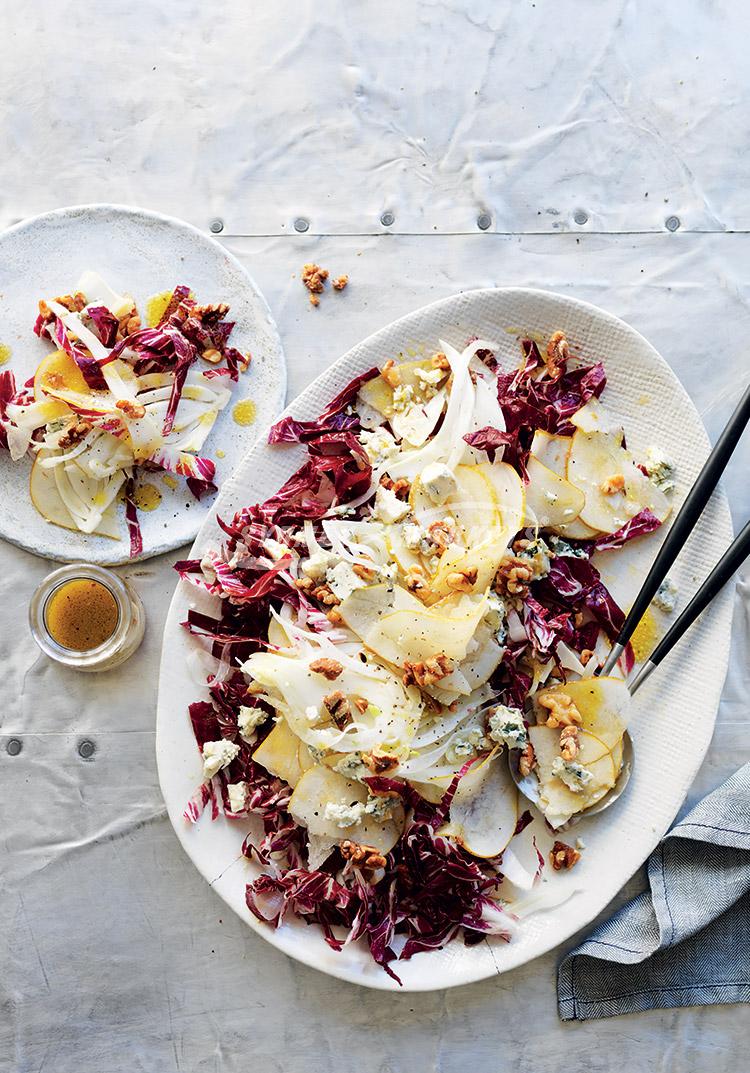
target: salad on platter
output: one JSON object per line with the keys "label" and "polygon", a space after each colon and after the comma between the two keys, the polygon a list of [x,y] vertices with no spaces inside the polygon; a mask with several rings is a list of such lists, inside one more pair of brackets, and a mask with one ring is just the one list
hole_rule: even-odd
{"label": "salad on platter", "polygon": [[[556,871],[576,864],[579,850],[557,838],[545,854],[539,846],[608,793],[619,773],[630,698],[623,677],[596,677],[624,617],[593,561],[658,528],[670,514],[671,466],[656,450],[641,461],[626,448],[624,430],[600,401],[606,382],[604,366],[576,361],[562,331],[544,340],[522,339],[520,366],[502,370],[493,343],[474,339],[460,352],[448,344],[421,360],[389,361],[354,378],[313,422],[284,417],[270,431],[271,444],[304,444],[308,458],[275,495],[222,521],[225,543],[176,566],[182,578],[217,598],[215,615],[191,608],[184,625],[215,658],[207,684],[209,698],[189,706],[204,778],[184,815],[195,823],[203,811],[250,820],[242,852],[263,869],[245,890],[249,911],[274,927],[289,913],[318,924],[334,949],[362,938],[375,961],[398,980],[393,963],[461,937],[470,944],[492,934],[510,940],[517,923],[513,902],[535,886],[548,859]],[[539,780],[538,822],[522,807],[507,768],[506,751],[515,749],[520,771]]]}
{"label": "salad on platter", "polygon": [[0,372],[0,445],[7,448],[13,461],[33,456],[28,492],[36,509],[48,522],[85,533],[121,539],[120,502],[124,507],[132,557],[142,553],[142,541],[138,519],[138,476],[150,470],[183,477],[196,499],[214,490],[215,462],[200,452],[219,414],[231,397],[228,381],[236,381],[251,361],[228,343],[234,324],[226,319],[230,308],[224,303],[201,305],[186,285],[164,293],[151,326],[144,327],[132,296],[116,293],[97,273],[86,271],[71,294],[40,300],[34,332],[54,346],[39,364],[32,378],[19,388],[11,371]]}

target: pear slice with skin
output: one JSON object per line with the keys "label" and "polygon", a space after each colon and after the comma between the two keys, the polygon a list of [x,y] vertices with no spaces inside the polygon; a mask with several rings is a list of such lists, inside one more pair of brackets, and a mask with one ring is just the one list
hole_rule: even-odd
{"label": "pear slice with skin", "polygon": [[[567,480],[567,463],[572,441],[572,436],[563,436],[549,433],[543,430],[536,430],[531,447],[531,455],[559,476]],[[551,527],[559,535],[578,540],[590,540],[599,535],[600,531],[592,528],[584,523],[579,516],[572,521]]]}
{"label": "pear slice with skin", "polygon": [[[648,508],[663,522],[670,513],[671,505],[668,499],[641,471],[628,451],[623,448],[619,434],[587,433],[578,430],[573,437],[567,464],[567,479],[583,491],[587,499],[579,517],[585,524],[610,534],[623,527],[639,512]],[[615,477],[623,477],[624,489],[610,494],[606,492],[606,482]]]}
{"label": "pear slice with skin", "polygon": [[582,729],[595,736],[603,742],[607,750],[612,750],[621,739],[628,724],[631,702],[631,697],[626,683],[620,678],[605,676],[571,681],[561,685],[541,690],[539,694],[548,695],[563,694],[569,696],[580,713],[582,721]]}
{"label": "pear slice with skin", "polygon": [[403,830],[405,819],[403,807],[398,802],[385,820],[378,820],[371,816],[365,816],[356,823],[342,827],[326,816],[326,804],[351,805],[367,802],[369,796],[367,787],[361,783],[348,779],[324,765],[314,765],[302,775],[290,799],[288,810],[297,822],[306,827],[311,834],[340,842],[346,839],[372,847],[382,854],[388,853],[397,842]]}
{"label": "pear slice with skin", "polygon": [[274,727],[253,753],[253,759],[271,774],[276,776],[294,788],[306,770],[313,766],[314,761],[308,747],[291,730],[283,717],[276,723]]}
{"label": "pear slice with skin", "polygon": [[503,851],[514,835],[518,814],[518,793],[499,751],[494,751],[491,755],[473,766],[461,779],[450,807],[448,823],[438,832],[448,835],[476,857],[486,859],[498,856]]}
{"label": "pear slice with skin", "polygon": [[527,512],[532,514],[539,526],[546,528],[569,525],[578,517],[585,504],[586,498],[582,491],[531,455],[527,463],[528,483],[526,489],[526,502]]}
{"label": "pear slice with skin", "polygon": [[[54,470],[46,468],[41,464],[44,458],[49,457],[50,451],[40,450],[37,455],[32,466],[29,483],[30,498],[36,510],[48,522],[73,531],[81,531],[67,507],[60,493]],[[116,513],[114,503],[110,503],[104,512],[96,528],[92,531],[93,535],[103,536],[115,540],[120,539],[121,530]]]}
{"label": "pear slice with skin", "polygon": [[[559,828],[574,815],[583,812],[597,802],[614,786],[616,779],[616,769],[611,753],[606,751],[598,758],[582,765],[592,774],[593,780],[582,792],[573,792],[558,778],[552,774],[552,764],[560,755],[559,741],[560,731],[546,726],[531,726],[529,730],[529,737],[534,750],[537,763],[534,772],[539,780],[540,788],[539,808],[553,828]],[[598,750],[603,744],[595,741],[589,748]],[[579,736],[586,742],[585,732]]]}
{"label": "pear slice with skin", "polygon": [[[382,376],[378,376],[362,385],[359,390],[359,397],[369,404],[386,418],[390,418],[394,413],[393,398],[394,390]],[[413,390],[415,401],[424,400],[425,395],[424,386],[420,381],[417,375],[417,370],[429,373],[435,372],[430,358],[396,364],[400,384]],[[445,370],[444,375],[434,386],[441,384],[449,377],[450,370]]]}
{"label": "pear slice with skin", "polygon": [[519,475],[509,464],[502,462],[488,463],[477,467],[492,486],[500,513],[504,538],[507,534],[506,545],[523,526],[525,515],[525,487]]}

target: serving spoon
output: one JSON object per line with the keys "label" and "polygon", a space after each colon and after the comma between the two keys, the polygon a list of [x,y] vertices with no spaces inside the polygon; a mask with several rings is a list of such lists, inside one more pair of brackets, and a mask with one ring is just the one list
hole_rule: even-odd
{"label": "serving spoon", "polygon": [[[662,639],[653,651],[650,657],[628,683],[629,692],[632,697],[724,586],[738,568],[750,554],[750,522],[748,522]],[[635,760],[635,747],[630,733],[626,729],[622,739],[623,753],[620,771],[613,787],[595,804],[572,817],[569,822],[575,822],[583,816],[591,816],[601,813],[615,803],[626,789],[631,777]],[[533,772],[526,776],[521,775],[518,769],[520,750],[508,750],[508,759],[511,776],[522,795],[533,804],[538,804],[540,793],[540,784]],[[490,710],[494,705],[488,705],[485,710]]]}

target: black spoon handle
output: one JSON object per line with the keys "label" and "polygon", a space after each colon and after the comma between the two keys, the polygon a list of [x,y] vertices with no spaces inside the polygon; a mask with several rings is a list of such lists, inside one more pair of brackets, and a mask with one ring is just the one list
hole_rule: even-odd
{"label": "black spoon handle", "polygon": [[632,694],[671,650],[700,615],[750,554],[750,522],[748,522],[708,576],[691,600],[659,643],[630,686]]}
{"label": "black spoon handle", "polygon": [[631,608],[601,673],[608,673],[625,647],[679,553],[685,544],[716,486],[750,418],[750,386],[748,386],[728,423],[708,458],[675,519]]}

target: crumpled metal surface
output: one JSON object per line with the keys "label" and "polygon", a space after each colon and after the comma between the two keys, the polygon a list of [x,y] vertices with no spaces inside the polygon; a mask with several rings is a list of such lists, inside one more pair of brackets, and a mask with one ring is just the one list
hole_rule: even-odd
{"label": "crumpled metal surface", "polygon": [[[110,199],[180,214],[202,227],[220,216],[227,243],[256,277],[277,319],[288,357],[291,397],[349,346],[398,315],[464,288],[509,284],[545,287],[596,302],[639,329],[676,369],[715,439],[750,373],[745,343],[750,331],[750,200],[742,160],[749,126],[744,48],[749,15],[739,4],[685,8],[672,0],[656,10],[629,2],[491,5],[387,2],[357,10],[333,2],[276,11],[226,3],[81,7],[44,1],[16,18],[4,54],[0,116],[3,153],[0,224],[65,203]],[[142,594],[149,619],[145,644],[131,662],[102,676],[78,676],[41,659],[24,625],[29,596],[50,564],[2,544],[0,771],[2,866],[0,885],[0,1069],[12,1071],[212,1071],[388,1073],[419,1069],[456,1073],[471,1067],[554,1073],[561,1065],[615,1073],[625,1051],[632,1071],[732,1071],[744,1026],[732,1009],[680,1010],[573,1027],[557,1023],[553,954],[504,977],[450,992],[402,996],[363,992],[290,961],[256,936],[219,901],[185,857],[163,813],[153,752],[154,708],[162,624],[174,582],[170,556],[122,571]],[[748,758],[750,576],[746,571],[736,616],[732,664],[711,749],[689,797],[694,802]],[[310,259],[351,278],[349,288],[310,307],[298,271]],[[750,514],[746,440],[725,480],[737,526]],[[487,233],[476,229],[480,211],[493,218]],[[96,746],[89,760],[77,751],[84,738]],[[23,742],[17,757],[5,751],[9,737]],[[310,220],[306,235],[293,232],[297,216]],[[378,222],[384,209],[395,214],[390,230]],[[665,230],[667,215],[680,217],[676,233]],[[621,898],[641,888],[636,876]]]}

